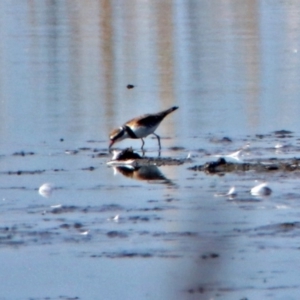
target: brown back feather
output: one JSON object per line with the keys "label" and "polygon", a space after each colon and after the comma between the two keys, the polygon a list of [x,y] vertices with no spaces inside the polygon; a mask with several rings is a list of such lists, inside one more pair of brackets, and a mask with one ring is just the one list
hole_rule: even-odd
{"label": "brown back feather", "polygon": [[175,106],[171,108],[163,111],[156,114],[146,114],[141,116],[137,118],[132,119],[129,121],[125,123],[129,125],[130,127],[131,123],[130,125],[131,122],[135,123],[135,121],[138,125],[145,126],[154,126],[158,123],[159,123],[169,114],[178,108],[179,107]]}

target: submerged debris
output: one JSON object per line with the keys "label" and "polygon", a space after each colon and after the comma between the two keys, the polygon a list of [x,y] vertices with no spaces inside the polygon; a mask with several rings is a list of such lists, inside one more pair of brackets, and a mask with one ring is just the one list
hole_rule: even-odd
{"label": "submerged debris", "polygon": [[113,156],[109,162],[107,162],[108,165],[115,166],[132,166],[136,168],[136,167],[147,166],[156,165],[154,166],[175,165],[180,165],[188,161],[191,161],[189,157],[181,159],[182,158],[159,157],[161,156],[155,157],[147,157],[145,156],[141,157],[138,153],[134,152],[132,148],[127,148],[122,151],[115,151],[113,152]]}
{"label": "submerged debris", "polygon": [[288,138],[292,137],[293,132],[288,130],[278,130],[274,132],[275,135],[280,138],[285,138],[289,137]]}
{"label": "submerged debris", "polygon": [[139,154],[134,152],[132,148],[126,148],[126,149],[122,151],[118,151],[114,150],[112,160],[116,160],[118,161],[132,159],[139,159],[142,157]]}
{"label": "submerged debris", "polygon": [[209,142],[210,141],[212,143],[217,143],[215,144],[220,143],[232,143],[232,139],[228,137],[224,136],[226,137],[220,138],[215,138],[217,137],[210,138]]}
{"label": "submerged debris", "polygon": [[16,156],[26,156],[30,155],[30,156],[35,154],[35,153],[31,151],[25,152],[27,151],[17,151],[19,152],[15,152],[11,155]]}
{"label": "submerged debris", "polygon": [[17,170],[19,171],[14,171],[0,172],[0,174],[15,175],[30,175],[41,174],[45,172],[47,170]]}

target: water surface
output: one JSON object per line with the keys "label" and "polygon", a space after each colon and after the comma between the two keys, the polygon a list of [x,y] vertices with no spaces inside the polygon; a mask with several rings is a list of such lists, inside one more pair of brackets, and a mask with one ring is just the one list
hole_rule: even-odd
{"label": "water surface", "polygon": [[[299,294],[298,268],[299,200],[298,173],[235,173],[218,176],[192,171],[188,167],[216,159],[215,155],[225,155],[249,143],[249,147],[242,155],[243,160],[277,157],[289,159],[297,157],[299,148],[298,120],[299,110],[299,6],[297,1],[134,1],[28,1],[0,2],[0,32],[2,39],[0,50],[0,177],[1,222],[0,229],[1,282],[5,283],[0,299],[100,299],[153,299],[297,299]],[[177,166],[158,167],[165,179],[153,181],[127,177],[107,166],[109,131],[135,116],[165,109],[177,104],[180,109],[167,117],[157,131],[161,138],[162,156],[182,159],[190,155],[193,161]],[[255,198],[248,191],[256,184],[254,180],[267,180],[273,192],[269,197]],[[38,188],[47,181],[55,186],[51,197],[45,198],[38,194]],[[157,156],[157,140],[147,137],[145,146],[149,157]],[[234,184],[238,193],[238,198],[216,197],[217,193],[226,192]],[[140,141],[127,140],[115,146],[121,149],[130,146],[139,151]],[[280,129],[290,130],[290,134],[284,136],[273,133]],[[282,150],[274,147],[279,143],[284,144]],[[134,85],[134,89],[127,89],[128,84]],[[224,136],[232,141],[225,143]]]}

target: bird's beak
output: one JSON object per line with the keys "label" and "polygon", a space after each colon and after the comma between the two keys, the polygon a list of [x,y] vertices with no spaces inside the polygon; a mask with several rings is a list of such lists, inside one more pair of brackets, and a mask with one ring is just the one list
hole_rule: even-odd
{"label": "bird's beak", "polygon": [[113,139],[112,141],[111,139],[109,146],[109,150],[111,148],[114,143]]}

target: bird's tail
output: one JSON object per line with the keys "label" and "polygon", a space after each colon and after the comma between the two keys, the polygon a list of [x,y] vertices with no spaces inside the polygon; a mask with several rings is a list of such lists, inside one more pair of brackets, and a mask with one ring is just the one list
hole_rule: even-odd
{"label": "bird's tail", "polygon": [[172,112],[178,109],[180,107],[176,106],[174,106],[170,108],[159,113],[157,113],[163,117],[163,118]]}

